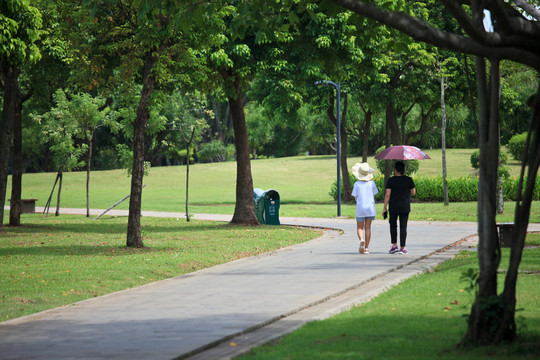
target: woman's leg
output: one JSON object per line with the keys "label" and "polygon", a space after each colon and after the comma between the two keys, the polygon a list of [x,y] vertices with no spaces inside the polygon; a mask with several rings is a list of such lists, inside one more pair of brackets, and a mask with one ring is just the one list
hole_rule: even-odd
{"label": "woman's leg", "polygon": [[397,219],[398,215],[399,214],[390,212],[389,215],[390,233],[392,246],[397,246]]}
{"label": "woman's leg", "polygon": [[359,222],[358,220],[357,223],[357,234],[360,242],[359,251],[361,253],[363,253],[365,249],[364,227],[364,221]]}
{"label": "woman's leg", "polygon": [[366,218],[365,223],[365,230],[364,228],[365,236],[365,247],[368,248],[369,248],[370,241],[371,237],[371,228],[372,220]]}
{"label": "woman's leg", "polygon": [[405,248],[406,244],[407,232],[407,226],[409,213],[401,213],[399,214],[399,218],[400,226],[399,224],[400,230],[400,246],[402,249]]}

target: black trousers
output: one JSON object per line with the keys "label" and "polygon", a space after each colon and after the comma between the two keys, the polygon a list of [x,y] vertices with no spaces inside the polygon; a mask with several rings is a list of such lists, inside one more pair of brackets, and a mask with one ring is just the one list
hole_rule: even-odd
{"label": "black trousers", "polygon": [[407,233],[407,225],[408,221],[409,213],[396,213],[390,212],[389,215],[390,232],[392,245],[393,244],[397,243],[397,220],[399,216],[400,243],[400,247],[405,247],[406,243]]}

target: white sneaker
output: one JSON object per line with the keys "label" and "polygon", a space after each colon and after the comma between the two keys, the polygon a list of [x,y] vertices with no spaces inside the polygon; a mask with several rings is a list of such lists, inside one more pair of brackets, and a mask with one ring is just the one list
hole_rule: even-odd
{"label": "white sneaker", "polygon": [[362,240],[360,242],[359,252],[360,254],[364,254],[365,250],[365,242],[366,241]]}

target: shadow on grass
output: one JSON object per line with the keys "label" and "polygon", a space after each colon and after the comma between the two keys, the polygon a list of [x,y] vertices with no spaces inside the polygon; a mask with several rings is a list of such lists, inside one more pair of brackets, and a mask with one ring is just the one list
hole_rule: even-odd
{"label": "shadow on grass", "polygon": [[[24,223],[18,227],[5,227],[3,236],[9,237],[10,235],[35,233],[38,234],[53,234],[56,232],[63,232],[76,234],[80,233],[93,234],[125,234],[127,230],[127,218],[119,224],[119,218],[105,218],[97,222],[83,222],[73,223],[72,220],[66,219],[64,223],[63,219],[57,220],[53,223]],[[141,232],[146,231],[167,232],[200,232],[228,230],[238,228],[243,228],[243,226],[220,222],[215,223],[208,221],[196,221],[186,222],[182,219],[153,218],[149,223],[142,217],[141,224]],[[111,223],[110,221],[116,221]]]}
{"label": "shadow on grass", "polygon": [[[314,322],[274,343],[254,350],[242,359],[276,358],[299,359],[429,359],[492,359],[538,358],[540,354],[540,334],[525,331],[514,343],[491,346],[464,348],[457,346],[466,332],[466,321],[460,314],[468,312],[462,308],[457,308],[445,313],[451,315],[431,316],[393,315],[395,311],[390,311],[389,315],[375,315],[369,316],[350,314],[319,322]],[[540,318],[528,319],[528,327],[537,329],[540,327]]]}

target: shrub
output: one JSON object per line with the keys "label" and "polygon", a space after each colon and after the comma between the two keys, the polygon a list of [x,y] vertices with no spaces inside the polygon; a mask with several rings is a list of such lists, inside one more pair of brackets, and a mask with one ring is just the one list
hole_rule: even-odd
{"label": "shrub", "polygon": [[[508,159],[508,157],[507,153],[501,150],[499,154],[498,175],[500,177],[504,178],[508,178],[510,175],[509,168],[502,166],[507,163]],[[477,170],[479,169],[479,163],[480,159],[479,156],[480,152],[477,148],[471,155],[470,158],[470,162],[472,167]]]}
{"label": "shrub", "polygon": [[[449,202],[472,202],[477,201],[478,193],[478,178],[474,177],[465,176],[463,177],[447,179],[449,196]],[[414,180],[417,192],[414,200],[420,202],[444,202],[443,177],[415,177]],[[503,180],[504,201],[515,201],[517,197],[517,190],[519,179],[515,178],[507,178]],[[380,175],[374,179],[379,192],[375,197],[376,201],[383,201],[384,197],[384,176]],[[536,177],[535,186],[532,199],[536,201],[540,200],[540,177]],[[337,182],[334,181],[329,194],[336,200],[337,186]],[[351,186],[356,181],[355,177],[351,174]]]}
{"label": "shrub", "polygon": [[227,149],[223,143],[217,140],[208,143],[203,144],[200,149],[198,154],[200,162],[202,163],[215,162],[219,162],[227,160]]}
{"label": "shrub", "polygon": [[473,151],[470,157],[470,161],[472,168],[477,169],[479,169],[480,153],[479,149],[478,149],[474,151]]}
{"label": "shrub", "polygon": [[525,133],[518,134],[513,136],[509,141],[507,145],[507,147],[514,160],[523,161],[523,157],[526,143],[527,132],[523,132]]}
{"label": "shrub", "polygon": [[[479,169],[479,164],[480,158],[479,159],[480,153],[481,152],[477,149],[471,154],[470,159],[471,166],[475,169]],[[502,151],[500,151],[499,156],[499,166],[507,164],[508,158],[508,156],[506,152]]]}
{"label": "shrub", "polygon": [[[379,176],[374,178],[375,183],[379,191],[374,198],[378,201],[383,200],[384,196],[384,175]],[[337,200],[337,181],[335,181],[331,184],[329,195],[335,200]],[[353,174],[349,174],[350,183],[352,188],[354,184],[357,180]],[[341,182],[341,198],[343,199],[344,192],[343,185],[343,180],[344,179],[340,178]]]}

